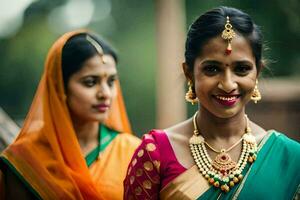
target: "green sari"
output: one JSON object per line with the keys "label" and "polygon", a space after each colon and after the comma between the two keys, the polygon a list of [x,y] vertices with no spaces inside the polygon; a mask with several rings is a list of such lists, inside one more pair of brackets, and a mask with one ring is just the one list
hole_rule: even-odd
{"label": "green sari", "polygon": [[198,200],[216,199],[223,200],[228,200],[241,199],[246,200],[254,199],[258,200],[262,199],[282,200],[299,198],[300,172],[300,144],[297,142],[290,139],[284,135],[273,130],[268,136],[266,136],[259,146],[258,158],[252,166],[244,169],[244,175],[245,177],[242,182],[235,187],[228,193],[220,192],[213,187],[211,187],[200,196]]}
{"label": "green sari", "polygon": [[85,158],[88,167],[89,167],[97,160],[99,156],[113,140],[117,135],[118,133],[117,131],[110,129],[107,127],[103,125],[101,125],[99,129],[99,145],[90,152]]}

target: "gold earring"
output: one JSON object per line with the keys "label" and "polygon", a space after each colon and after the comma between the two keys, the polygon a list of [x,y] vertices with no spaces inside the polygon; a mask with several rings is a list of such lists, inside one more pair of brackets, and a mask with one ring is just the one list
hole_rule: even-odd
{"label": "gold earring", "polygon": [[198,99],[196,95],[193,91],[192,86],[193,85],[191,81],[188,81],[188,84],[189,88],[187,92],[186,93],[185,97],[186,101],[191,103],[193,105],[197,103],[198,101]]}
{"label": "gold earring", "polygon": [[256,78],[256,83],[251,96],[251,100],[253,100],[255,104],[259,101],[260,101],[262,97],[261,98],[261,94],[258,88],[258,81]]}

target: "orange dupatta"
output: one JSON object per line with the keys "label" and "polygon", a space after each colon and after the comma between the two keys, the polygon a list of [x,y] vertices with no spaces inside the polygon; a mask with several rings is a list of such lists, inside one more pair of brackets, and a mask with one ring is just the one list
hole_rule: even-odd
{"label": "orange dupatta", "polygon": [[[58,39],[53,45],[48,54],[45,65],[45,69],[40,82],[29,112],[20,133],[16,139],[3,153],[1,157],[8,161],[42,199],[103,199],[101,196],[101,188],[97,188],[90,174],[76,137],[64,98],[65,94],[64,89],[61,66],[61,61],[62,49],[67,40],[72,36],[86,31],[82,30],[67,33]],[[110,113],[105,125],[117,131],[130,133],[131,131],[124,104],[122,96],[119,81],[116,85],[118,93],[112,105]]]}

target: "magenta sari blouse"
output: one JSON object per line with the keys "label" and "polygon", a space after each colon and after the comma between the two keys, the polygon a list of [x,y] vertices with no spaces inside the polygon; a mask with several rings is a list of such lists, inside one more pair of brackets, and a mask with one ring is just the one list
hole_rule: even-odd
{"label": "magenta sari blouse", "polygon": [[168,183],[186,170],[178,161],[172,148],[168,138],[165,132],[161,130],[153,130],[146,134],[145,134],[140,145],[136,150],[130,163],[128,167],[127,175],[124,181],[124,199],[159,199],[159,193],[162,188],[168,184]]}

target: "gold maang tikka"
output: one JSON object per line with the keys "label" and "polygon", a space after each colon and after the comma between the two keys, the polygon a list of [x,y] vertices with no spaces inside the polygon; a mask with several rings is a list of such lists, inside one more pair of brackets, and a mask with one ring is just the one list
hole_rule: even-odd
{"label": "gold maang tikka", "polygon": [[86,36],[86,40],[90,42],[94,47],[97,51],[101,58],[103,63],[105,64],[106,63],[106,59],[105,58],[103,49],[100,44],[91,37],[88,35]]}
{"label": "gold maang tikka", "polygon": [[224,25],[225,28],[222,33],[221,37],[225,40],[227,40],[228,44],[225,52],[227,55],[231,54],[232,50],[231,43],[232,39],[235,37],[235,33],[230,22],[229,17],[228,15],[226,18],[227,19],[226,22],[225,27]]}

